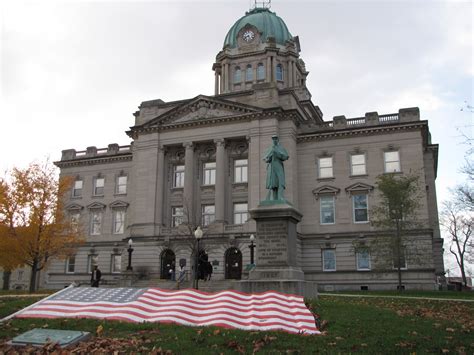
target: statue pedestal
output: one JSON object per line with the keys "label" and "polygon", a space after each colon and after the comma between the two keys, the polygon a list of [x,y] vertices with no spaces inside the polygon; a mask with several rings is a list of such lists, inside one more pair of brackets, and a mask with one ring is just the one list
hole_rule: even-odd
{"label": "statue pedestal", "polygon": [[294,207],[284,201],[274,203],[265,201],[255,209],[249,211],[252,218],[256,220],[257,226],[256,249],[256,267],[249,274],[249,279],[235,284],[241,291],[250,293],[255,292],[262,292],[272,290],[284,293],[296,294],[313,298],[317,296],[316,283],[304,280],[304,273],[298,265],[297,258],[297,237],[296,226],[303,216]]}

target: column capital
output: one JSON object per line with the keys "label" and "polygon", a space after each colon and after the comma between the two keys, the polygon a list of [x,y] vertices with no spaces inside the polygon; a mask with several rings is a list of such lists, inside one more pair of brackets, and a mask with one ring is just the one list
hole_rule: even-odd
{"label": "column capital", "polygon": [[214,139],[214,143],[219,147],[220,146],[224,146],[225,142],[225,139],[221,138],[217,138],[219,139]]}
{"label": "column capital", "polygon": [[181,145],[187,149],[192,149],[194,146],[193,142],[185,142]]}
{"label": "column capital", "polygon": [[164,153],[166,152],[166,148],[165,146],[160,144],[158,147],[158,152],[160,153]]}

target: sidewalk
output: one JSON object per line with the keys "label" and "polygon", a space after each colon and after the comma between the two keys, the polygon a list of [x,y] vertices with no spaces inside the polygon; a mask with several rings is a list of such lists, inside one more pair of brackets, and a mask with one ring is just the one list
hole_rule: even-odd
{"label": "sidewalk", "polygon": [[408,296],[404,296],[376,295],[370,295],[348,294],[326,293],[319,293],[318,296],[327,296],[344,297],[348,297],[371,298],[384,298],[407,299],[412,299],[429,300],[444,301],[467,302],[474,302],[474,299],[470,299],[448,298],[440,298],[430,297]]}

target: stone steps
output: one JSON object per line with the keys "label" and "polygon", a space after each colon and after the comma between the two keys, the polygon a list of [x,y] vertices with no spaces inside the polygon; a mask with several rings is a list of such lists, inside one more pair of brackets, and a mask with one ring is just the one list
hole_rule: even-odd
{"label": "stone steps", "polygon": [[[233,289],[233,280],[215,280],[207,281],[199,280],[199,290],[210,293],[215,292],[223,291],[224,290]],[[133,283],[133,287],[139,288],[154,287],[165,289],[174,290],[178,289],[178,283],[174,281],[158,279],[151,279],[147,280],[138,280]],[[179,289],[193,288],[193,284],[192,281],[184,281],[179,284]]]}

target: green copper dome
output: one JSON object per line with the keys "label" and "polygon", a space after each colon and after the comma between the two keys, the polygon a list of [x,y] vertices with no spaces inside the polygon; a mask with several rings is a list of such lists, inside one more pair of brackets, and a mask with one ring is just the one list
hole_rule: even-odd
{"label": "green copper dome", "polygon": [[247,13],[232,26],[226,36],[224,43],[224,47],[227,46],[233,48],[237,47],[237,36],[240,30],[248,24],[255,26],[262,34],[262,40],[265,41],[270,37],[274,37],[277,44],[281,44],[284,45],[286,41],[293,38],[283,20],[273,12],[266,8],[255,8]]}

